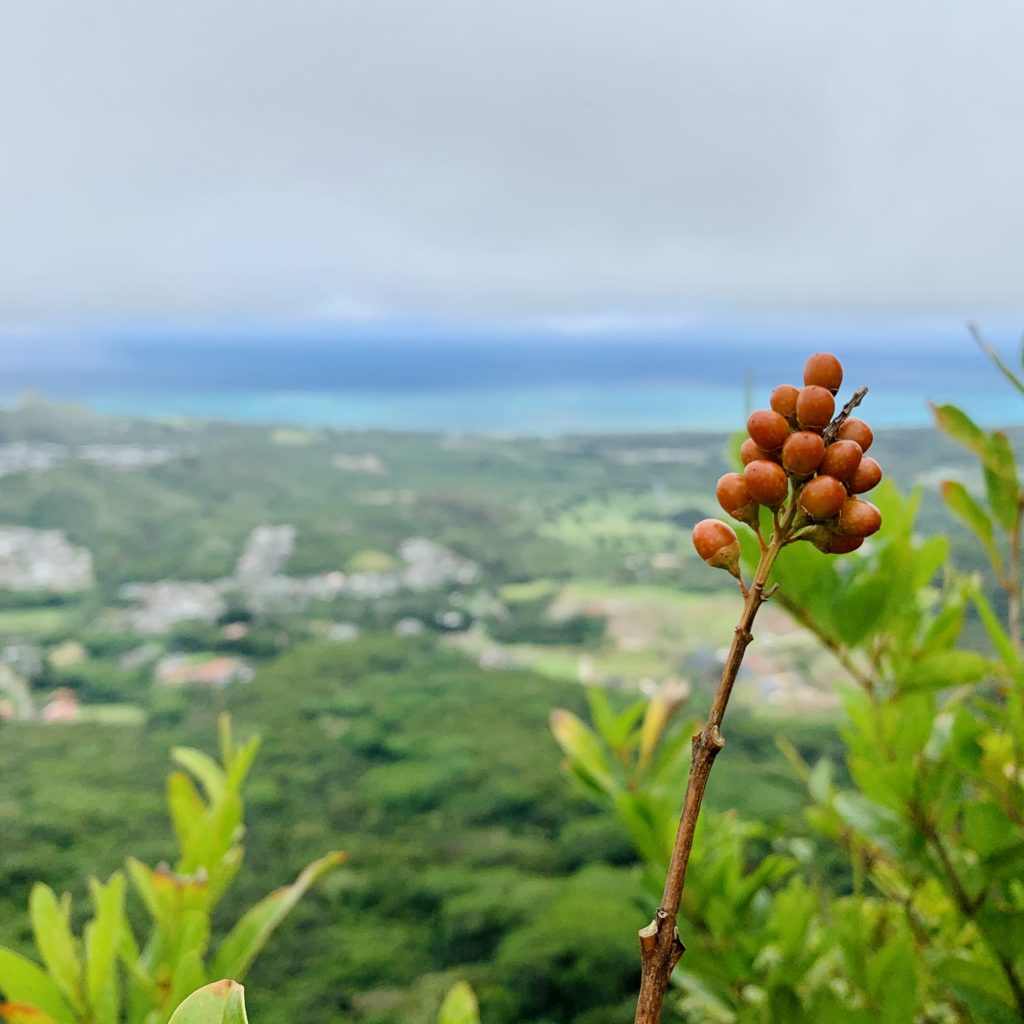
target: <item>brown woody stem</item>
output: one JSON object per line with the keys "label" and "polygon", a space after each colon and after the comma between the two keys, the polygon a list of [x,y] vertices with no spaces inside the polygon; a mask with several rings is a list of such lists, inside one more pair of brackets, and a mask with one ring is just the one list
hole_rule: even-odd
{"label": "brown woody stem", "polygon": [[721,727],[735,681],[747,647],[753,638],[751,631],[756,614],[768,596],[765,591],[768,577],[796,516],[798,502],[795,494],[786,512],[761,556],[753,581],[746,594],[743,608],[722,673],[708,718],[703,728],[693,738],[690,771],[680,820],[660,906],[653,920],[639,934],[641,953],[641,986],[635,1018],[636,1024],[658,1024],[671,973],[685,950],[676,926],[686,873],[704,793],[715,758],[724,745]]}
{"label": "brown woody stem", "polygon": [[[661,903],[652,921],[639,932],[641,952],[641,985],[635,1017],[636,1024],[658,1024],[671,974],[685,950],[677,929],[677,921],[687,869],[704,794],[715,759],[724,745],[721,728],[730,697],[747,647],[753,638],[751,630],[758,610],[775,590],[766,591],[767,580],[781,550],[792,538],[799,511],[799,487],[795,486],[785,512],[773,511],[774,531],[767,545],[760,530],[756,529],[761,546],[761,556],[751,586],[742,590],[745,600],[707,721],[692,741],[692,754],[688,782]],[[859,388],[822,433],[826,446],[837,439],[840,428],[866,396],[868,388]]]}

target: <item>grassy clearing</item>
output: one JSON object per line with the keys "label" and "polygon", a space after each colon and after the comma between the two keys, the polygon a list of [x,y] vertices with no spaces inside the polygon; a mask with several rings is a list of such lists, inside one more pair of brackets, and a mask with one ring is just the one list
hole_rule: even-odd
{"label": "grassy clearing", "polygon": [[41,608],[11,609],[0,611],[0,637],[17,636],[43,637],[60,632],[67,622],[70,610],[62,607],[45,607]]}

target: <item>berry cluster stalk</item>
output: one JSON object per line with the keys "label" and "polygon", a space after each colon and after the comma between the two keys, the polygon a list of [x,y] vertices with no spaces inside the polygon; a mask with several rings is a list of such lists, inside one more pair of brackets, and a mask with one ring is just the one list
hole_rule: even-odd
{"label": "berry cluster stalk", "polygon": [[[743,587],[745,600],[707,721],[701,730],[693,737],[691,765],[679,824],[660,905],[652,921],[639,932],[641,955],[641,984],[634,1024],[658,1024],[671,974],[685,950],[677,929],[677,920],[687,869],[704,794],[715,759],[724,745],[721,727],[731,694],[747,648],[753,638],[752,627],[758,611],[771,594],[766,588],[768,578],[781,549],[793,539],[799,513],[799,492],[797,488],[781,517],[776,516],[774,532],[767,543],[758,533],[762,551],[750,588]],[[841,425],[866,395],[868,389],[860,388],[825,431],[829,441],[834,440]]]}

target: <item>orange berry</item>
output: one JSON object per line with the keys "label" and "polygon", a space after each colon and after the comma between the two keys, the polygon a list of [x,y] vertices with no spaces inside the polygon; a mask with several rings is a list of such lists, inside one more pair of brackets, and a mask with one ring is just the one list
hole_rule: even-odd
{"label": "orange berry", "polygon": [[749,492],[753,499],[760,504],[774,508],[780,506],[786,499],[789,489],[789,482],[786,473],[777,463],[765,460],[759,460],[749,464],[744,471],[744,478]]}
{"label": "orange berry", "polygon": [[813,475],[821,463],[826,451],[823,439],[816,433],[805,431],[792,433],[785,441],[782,451],[782,464],[786,471],[797,477],[805,478]]}
{"label": "orange berry", "polygon": [[705,519],[694,526],[693,533],[693,541],[695,548],[702,559],[712,567],[723,568],[735,575],[739,572],[738,563],[740,547],[735,531],[727,524],[717,519]]}
{"label": "orange berry", "polygon": [[860,463],[850,485],[851,494],[860,494],[871,490],[881,481],[883,473],[880,465],[874,458],[865,456]]}
{"label": "orange berry", "polygon": [[841,535],[862,538],[874,534],[881,526],[881,513],[874,505],[867,501],[857,498],[848,498],[844,504],[839,516],[838,531]]}
{"label": "orange berry", "polygon": [[851,417],[843,423],[838,433],[838,438],[844,440],[851,440],[860,445],[862,452],[866,453],[873,442],[873,432],[865,421]]}
{"label": "orange berry", "polygon": [[810,385],[803,388],[799,393],[796,406],[797,418],[800,426],[804,428],[823,429],[831,421],[835,408],[835,401],[830,391],[818,385]]}
{"label": "orange berry", "polygon": [[761,459],[773,460],[777,457],[772,453],[766,451],[762,448],[751,438],[747,438],[742,444],[740,450],[740,456],[744,466]]}
{"label": "orange berry", "polygon": [[749,415],[747,423],[748,433],[755,443],[767,451],[775,451],[781,448],[791,431],[789,424],[783,416],[773,410],[757,410]]}
{"label": "orange berry", "polygon": [[780,385],[773,390],[770,397],[771,408],[789,421],[795,419],[796,407],[796,401],[800,390],[790,385]]}
{"label": "orange berry", "polygon": [[821,472],[834,477],[844,483],[853,479],[862,458],[862,450],[856,442],[851,440],[839,440],[828,446],[821,463]]}
{"label": "orange berry", "polygon": [[809,357],[804,368],[804,385],[814,385],[822,387],[828,390],[834,395],[840,388],[843,378],[843,372],[842,365],[836,357],[829,353],[816,353]]}
{"label": "orange berry", "polygon": [[724,474],[718,481],[716,487],[716,496],[723,510],[741,521],[747,521],[750,517],[750,513],[756,513],[756,503],[750,494],[743,474],[735,472]]}
{"label": "orange berry", "polygon": [[803,487],[800,496],[800,508],[813,520],[828,520],[839,514],[847,497],[845,488],[840,481],[830,476],[818,476]]}
{"label": "orange berry", "polygon": [[826,551],[831,554],[842,554],[849,553],[860,548],[864,542],[864,537],[851,537],[833,536],[830,540]]}

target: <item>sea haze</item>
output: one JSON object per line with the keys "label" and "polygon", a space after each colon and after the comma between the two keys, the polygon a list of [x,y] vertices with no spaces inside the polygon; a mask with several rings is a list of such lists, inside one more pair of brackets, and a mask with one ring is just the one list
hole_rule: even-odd
{"label": "sea haze", "polygon": [[876,335],[866,342],[851,335],[818,339],[776,335],[755,340],[744,336],[583,338],[503,332],[483,339],[474,333],[390,330],[364,330],[357,336],[219,334],[213,337],[144,334],[61,338],[43,345],[25,343],[0,349],[5,397],[29,390],[76,401],[103,412],[296,423],[307,425],[522,434],[731,428],[741,421],[749,400],[762,405],[774,384],[799,381],[801,363],[807,352],[827,347],[844,359],[849,387],[870,384],[870,418],[879,426],[921,425],[929,422],[928,400],[957,402],[986,424],[1024,423],[1024,403],[964,336],[929,344],[927,339]]}

